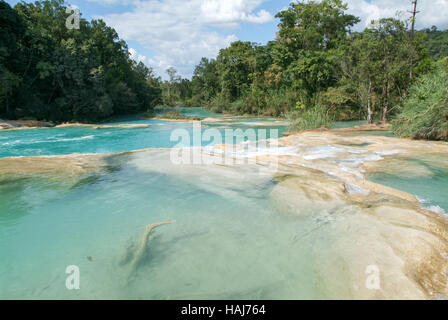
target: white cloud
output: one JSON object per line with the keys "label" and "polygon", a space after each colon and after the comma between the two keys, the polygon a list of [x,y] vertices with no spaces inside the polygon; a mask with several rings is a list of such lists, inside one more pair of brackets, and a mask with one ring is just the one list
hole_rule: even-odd
{"label": "white cloud", "polygon": [[270,22],[273,18],[271,14],[265,10],[261,10],[256,13],[252,13],[261,3],[263,1],[255,0],[224,0],[226,1],[218,0],[208,0],[206,1],[198,1],[200,4],[201,15],[205,24],[206,23],[213,25],[225,25],[230,26],[241,23],[239,22],[262,23]]}
{"label": "white cloud", "polygon": [[[198,63],[201,57],[215,57],[220,49],[227,46],[238,38],[230,30],[237,27],[242,23],[254,23],[259,24],[268,22],[273,20],[273,16],[268,11],[256,9],[266,0],[134,0],[132,11],[118,14],[111,14],[100,17],[117,30],[122,39],[136,41],[144,47],[156,52],[152,59],[142,59],[152,66],[159,75],[165,76],[165,70],[172,66],[176,68],[182,76],[191,77],[192,67]],[[90,0],[110,4],[117,0]],[[134,59],[139,59],[138,53],[134,52]]]}
{"label": "white cloud", "polygon": [[[227,46],[238,38],[231,29],[239,27],[243,23],[262,24],[273,20],[273,16],[265,10],[258,9],[262,3],[269,0],[89,0],[108,5],[117,4],[124,4],[131,5],[130,11],[117,14],[110,14],[102,17],[107,23],[115,28],[122,39],[137,41],[141,46],[154,52],[150,59],[136,53],[135,59],[151,65],[159,75],[166,77],[165,70],[173,65],[183,77],[191,77],[193,66],[198,63],[201,57],[215,57],[220,49]],[[367,26],[371,20],[386,17],[393,17],[400,11],[403,19],[411,16],[407,11],[412,9],[411,0],[345,0],[348,4],[350,13],[362,18],[362,22],[354,28],[359,31]],[[435,25],[441,28],[448,28],[448,0],[418,0],[417,30]]]}
{"label": "white cloud", "polygon": [[125,5],[138,2],[140,0],[89,0],[87,1],[99,3],[103,5],[114,5],[118,4]]}
{"label": "white cloud", "polygon": [[[400,19],[409,19],[411,14],[407,12],[412,10],[412,0],[372,0],[368,1],[364,0],[345,0],[349,7],[349,13],[353,14],[361,18],[362,22],[356,27],[356,30],[360,30],[366,27],[372,20],[376,20],[380,18],[393,17],[397,17],[397,12]],[[448,0],[418,0],[418,4],[417,8],[419,12],[416,21],[416,28],[419,29],[430,27],[435,25],[441,29],[448,28]]]}
{"label": "white cloud", "polygon": [[141,62],[145,64],[148,64],[149,61],[146,56],[140,54],[133,48],[129,48],[130,58],[136,61],[137,62]]}

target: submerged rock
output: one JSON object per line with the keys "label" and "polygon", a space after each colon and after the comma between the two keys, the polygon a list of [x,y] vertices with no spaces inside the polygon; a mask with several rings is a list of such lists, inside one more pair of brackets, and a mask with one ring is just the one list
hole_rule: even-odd
{"label": "submerged rock", "polygon": [[346,205],[347,201],[346,193],[347,189],[344,183],[331,178],[315,170],[298,168],[296,173],[291,177],[277,184],[271,192],[271,200],[274,206],[281,212],[299,216],[309,215],[324,210],[330,211],[342,206]]}
{"label": "submerged rock", "polygon": [[103,155],[91,155],[71,154],[73,155],[61,156],[46,156],[20,157],[0,158],[0,180],[5,179],[10,179],[11,177],[34,176],[45,176],[59,178],[73,177],[78,178],[85,174],[98,170],[106,166]]}

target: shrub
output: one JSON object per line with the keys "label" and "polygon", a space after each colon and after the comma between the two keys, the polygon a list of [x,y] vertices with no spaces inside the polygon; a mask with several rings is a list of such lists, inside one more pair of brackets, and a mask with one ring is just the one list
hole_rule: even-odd
{"label": "shrub", "polygon": [[392,129],[398,135],[415,139],[448,140],[448,68],[441,61],[436,71],[423,76],[411,87],[408,98],[404,103],[402,112],[396,119],[392,121]]}
{"label": "shrub", "polygon": [[298,94],[294,90],[288,89],[280,89],[276,90],[270,90],[266,92],[266,106],[264,110],[264,115],[277,117],[284,116],[292,109],[295,107],[298,100]]}
{"label": "shrub", "polygon": [[212,98],[207,107],[210,111],[217,113],[221,113],[229,110],[229,108],[230,102],[223,96],[225,95],[218,94],[218,95],[213,98]]}
{"label": "shrub", "polygon": [[326,128],[330,127],[333,121],[332,117],[327,114],[327,109],[320,105],[317,105],[310,108],[303,110],[296,110],[292,112],[288,113],[287,117],[291,123],[289,129],[291,131],[299,131],[317,128]]}

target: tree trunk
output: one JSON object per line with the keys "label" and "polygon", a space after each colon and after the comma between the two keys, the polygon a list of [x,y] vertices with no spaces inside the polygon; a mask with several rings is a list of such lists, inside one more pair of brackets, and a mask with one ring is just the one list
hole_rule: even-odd
{"label": "tree trunk", "polygon": [[368,112],[368,116],[367,120],[369,124],[373,124],[373,113],[371,99],[371,88],[372,84],[370,79],[369,81],[368,98],[367,104]]}
{"label": "tree trunk", "polygon": [[387,123],[387,118],[389,103],[390,92],[388,83],[386,81],[385,88],[385,96],[383,109],[382,118],[382,122]]}
{"label": "tree trunk", "polygon": [[369,103],[368,110],[368,124],[373,124],[373,112],[372,112],[370,104]]}
{"label": "tree trunk", "polygon": [[[416,14],[418,13],[416,9],[417,9],[417,0],[413,0],[412,2],[413,6],[412,16],[411,33],[411,45],[414,46],[415,24],[416,20]],[[413,66],[414,60],[413,58],[414,52],[411,52],[410,71],[410,79],[412,82],[413,78]]]}

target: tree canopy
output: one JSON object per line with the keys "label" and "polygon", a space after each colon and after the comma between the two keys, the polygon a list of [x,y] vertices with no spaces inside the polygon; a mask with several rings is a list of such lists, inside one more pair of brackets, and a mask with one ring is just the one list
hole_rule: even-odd
{"label": "tree canopy", "polygon": [[[408,24],[410,20],[405,21],[389,18],[373,21],[363,32],[353,32],[352,28],[360,19],[347,13],[347,5],[340,0],[295,1],[289,7],[275,15],[280,21],[276,38],[265,45],[248,42],[237,41],[220,51],[215,60],[203,58],[196,68],[192,82],[193,104],[207,106],[214,111],[224,111],[288,117],[297,123],[296,129],[329,124],[332,119],[366,119],[370,122],[378,120],[386,121],[397,114],[415,78],[432,70],[433,63],[425,46],[428,42],[422,31],[412,38]],[[315,119],[308,124],[302,119]]]}
{"label": "tree canopy", "polygon": [[66,21],[69,15],[63,0],[49,0],[32,3],[19,3],[12,9],[5,1],[0,0],[0,79],[1,83],[0,98],[0,115],[10,118],[20,118],[27,117],[57,121],[97,121],[116,114],[133,113],[152,109],[161,99],[160,81],[148,67],[131,59],[126,43],[120,39],[116,31],[101,20],[87,21],[81,18],[79,29],[70,29],[66,27]]}

